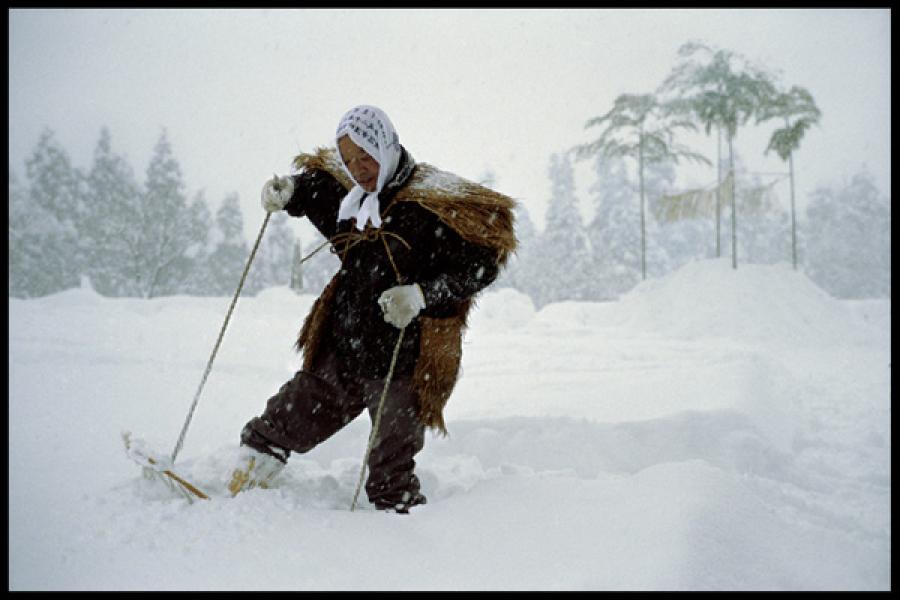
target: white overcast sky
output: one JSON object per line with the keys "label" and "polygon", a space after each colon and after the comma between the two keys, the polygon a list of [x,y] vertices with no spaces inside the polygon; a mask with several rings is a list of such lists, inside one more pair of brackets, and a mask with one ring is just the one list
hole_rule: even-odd
{"label": "white overcast sky", "polygon": [[[493,169],[497,188],[523,202],[540,228],[550,191],[547,173],[550,155],[593,138],[583,127],[589,118],[606,112],[621,93],[651,93],[672,69],[679,45],[691,39],[736,52],[778,74],[784,84],[807,87],[823,113],[820,125],[809,132],[796,159],[799,202],[818,185],[838,185],[863,168],[872,173],[883,195],[890,195],[891,113],[890,9],[878,9],[489,9],[296,9],[274,10],[228,9],[18,9],[9,11],[9,162],[23,181],[24,163],[44,128],[51,128],[76,165],[88,169],[101,127],[109,127],[114,151],[127,157],[141,182],[161,128],[166,128],[191,198],[201,188],[214,209],[229,191],[241,195],[248,237],[254,235],[263,216],[257,200],[262,183],[275,172],[285,175],[296,152],[330,143],[339,117],[354,104],[373,104],[385,109],[414,158],[474,179]],[[774,155],[762,156],[771,127],[740,129],[736,149],[750,168],[766,172],[786,170]],[[680,186],[715,181],[714,170],[694,168],[681,174]],[[577,165],[578,193],[587,207],[587,190],[593,180],[588,163]],[[715,139],[699,136],[685,143],[715,159]]]}

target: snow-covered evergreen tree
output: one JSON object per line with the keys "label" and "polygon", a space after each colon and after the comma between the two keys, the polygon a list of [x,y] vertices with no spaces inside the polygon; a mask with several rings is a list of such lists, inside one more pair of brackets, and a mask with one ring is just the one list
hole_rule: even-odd
{"label": "snow-covered evergreen tree", "polygon": [[154,149],[147,173],[144,192],[136,225],[139,232],[140,267],[137,276],[137,285],[140,295],[148,298],[166,294],[180,293],[185,287],[187,278],[191,276],[189,264],[204,247],[210,223],[208,208],[200,197],[189,206],[185,196],[180,166],[174,156],[164,129]]}
{"label": "snow-covered evergreen tree", "polygon": [[607,158],[601,155],[596,158],[594,165],[596,180],[590,189],[595,209],[593,218],[588,229],[594,260],[592,297],[596,300],[606,300],[615,299],[636,285],[641,279],[641,234],[639,201],[630,182],[625,161],[617,157]]}
{"label": "snow-covered evergreen tree", "polygon": [[289,216],[284,212],[278,212],[272,214],[247,279],[246,288],[247,292],[253,294],[269,287],[281,287],[290,285],[294,253],[294,246],[295,236],[288,224]]}
{"label": "snow-covered evergreen tree", "polygon": [[86,271],[96,291],[106,296],[137,295],[136,278],[136,269],[140,261],[138,241],[135,225],[135,215],[140,213],[141,193],[131,168],[125,159],[112,151],[111,136],[107,128],[103,128],[94,152],[94,161],[87,178],[87,196],[84,204],[85,212],[79,231],[87,259]]}
{"label": "snow-covered evergreen tree", "polygon": [[196,192],[193,200],[187,208],[185,215],[187,222],[185,233],[193,239],[194,243],[189,245],[183,255],[172,262],[169,278],[170,284],[162,293],[169,294],[179,294],[204,295],[208,294],[208,281],[204,270],[212,250],[209,246],[209,236],[213,226],[211,212],[203,190]]}
{"label": "snow-covered evergreen tree", "polygon": [[25,193],[10,163],[8,171],[8,247],[9,251],[8,262],[8,293],[10,297],[27,297],[28,272],[27,263],[29,258],[25,250],[27,246],[24,240],[28,232],[29,216],[25,202]]}
{"label": "snow-covered evergreen tree", "polygon": [[548,204],[546,224],[533,257],[535,287],[531,295],[537,307],[553,302],[568,300],[588,300],[590,296],[590,279],[593,269],[591,244],[585,231],[575,194],[574,170],[567,155],[552,154],[548,173],[551,180],[551,196]]}
{"label": "snow-covered evergreen tree", "polygon": [[839,298],[865,298],[890,297],[891,233],[890,199],[880,194],[871,175],[865,170],[853,176],[850,182],[839,189],[820,188],[811,193],[811,202],[807,209],[807,226],[799,231],[804,242],[800,260],[808,276],[826,291]]}
{"label": "snow-covered evergreen tree", "polygon": [[78,225],[83,219],[83,175],[72,165],[67,152],[56,142],[52,130],[45,130],[40,137],[37,146],[26,162],[28,189],[10,208],[10,253],[15,262],[17,288],[28,297],[41,296],[79,285],[85,261],[84,253],[78,237]]}
{"label": "snow-covered evergreen tree", "polygon": [[9,172],[9,207],[8,272],[9,296],[21,298],[33,297],[58,290],[58,281],[44,277],[47,260],[57,258],[52,254],[43,253],[55,243],[57,222],[49,212],[38,204],[30,202],[27,191],[23,188],[11,166]]}
{"label": "snow-covered evergreen tree", "polygon": [[215,215],[213,232],[211,232],[212,250],[196,276],[205,282],[205,289],[208,294],[226,296],[234,294],[249,255],[249,249],[243,231],[243,218],[237,193],[232,193],[225,197]]}

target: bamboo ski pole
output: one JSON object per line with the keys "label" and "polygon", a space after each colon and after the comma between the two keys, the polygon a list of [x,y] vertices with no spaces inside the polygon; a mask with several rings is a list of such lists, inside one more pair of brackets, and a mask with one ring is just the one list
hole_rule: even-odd
{"label": "bamboo ski pole", "polygon": [[172,465],[183,445],[185,436],[199,400],[201,392],[207,380],[217,353],[223,339],[224,334],[248,274],[251,265],[256,254],[272,213],[267,213],[245,266],[240,280],[228,310],[212,352],[206,366],[198,388],[195,394],[188,414],[171,457]]}
{"label": "bamboo ski pole", "polygon": [[395,368],[405,329],[405,327],[400,330],[396,344],[393,353],[389,369],[385,379],[385,384],[379,402],[363,461],[357,486],[352,501],[350,509],[352,513],[355,509],[364,478],[369,457],[373,447],[379,428],[385,400],[387,393],[393,374]]}

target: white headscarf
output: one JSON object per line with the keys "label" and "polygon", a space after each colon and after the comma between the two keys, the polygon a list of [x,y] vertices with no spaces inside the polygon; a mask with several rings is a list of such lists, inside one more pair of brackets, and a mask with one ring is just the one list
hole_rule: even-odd
{"label": "white headscarf", "polygon": [[[342,200],[338,213],[338,221],[356,217],[356,228],[362,231],[369,220],[376,229],[381,226],[380,210],[378,195],[396,170],[401,156],[401,149],[398,136],[391,121],[381,109],[368,105],[361,105],[351,109],[342,117],[335,135],[335,144],[345,134],[379,163],[379,170],[375,192],[368,193],[357,183]],[[353,177],[338,150],[341,165],[351,178]]]}

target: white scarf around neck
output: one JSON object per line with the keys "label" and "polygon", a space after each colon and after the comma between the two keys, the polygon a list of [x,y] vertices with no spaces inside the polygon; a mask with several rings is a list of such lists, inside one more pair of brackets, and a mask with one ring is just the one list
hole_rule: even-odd
{"label": "white scarf around neck", "polygon": [[[355,217],[357,230],[363,231],[369,221],[376,229],[382,225],[378,196],[397,168],[401,157],[401,149],[398,136],[391,121],[381,109],[370,105],[360,105],[351,109],[342,117],[335,135],[335,146],[341,137],[346,135],[379,163],[379,170],[375,192],[368,193],[357,183],[342,200],[338,212],[338,222]],[[338,149],[337,155],[344,170],[353,179]]]}

